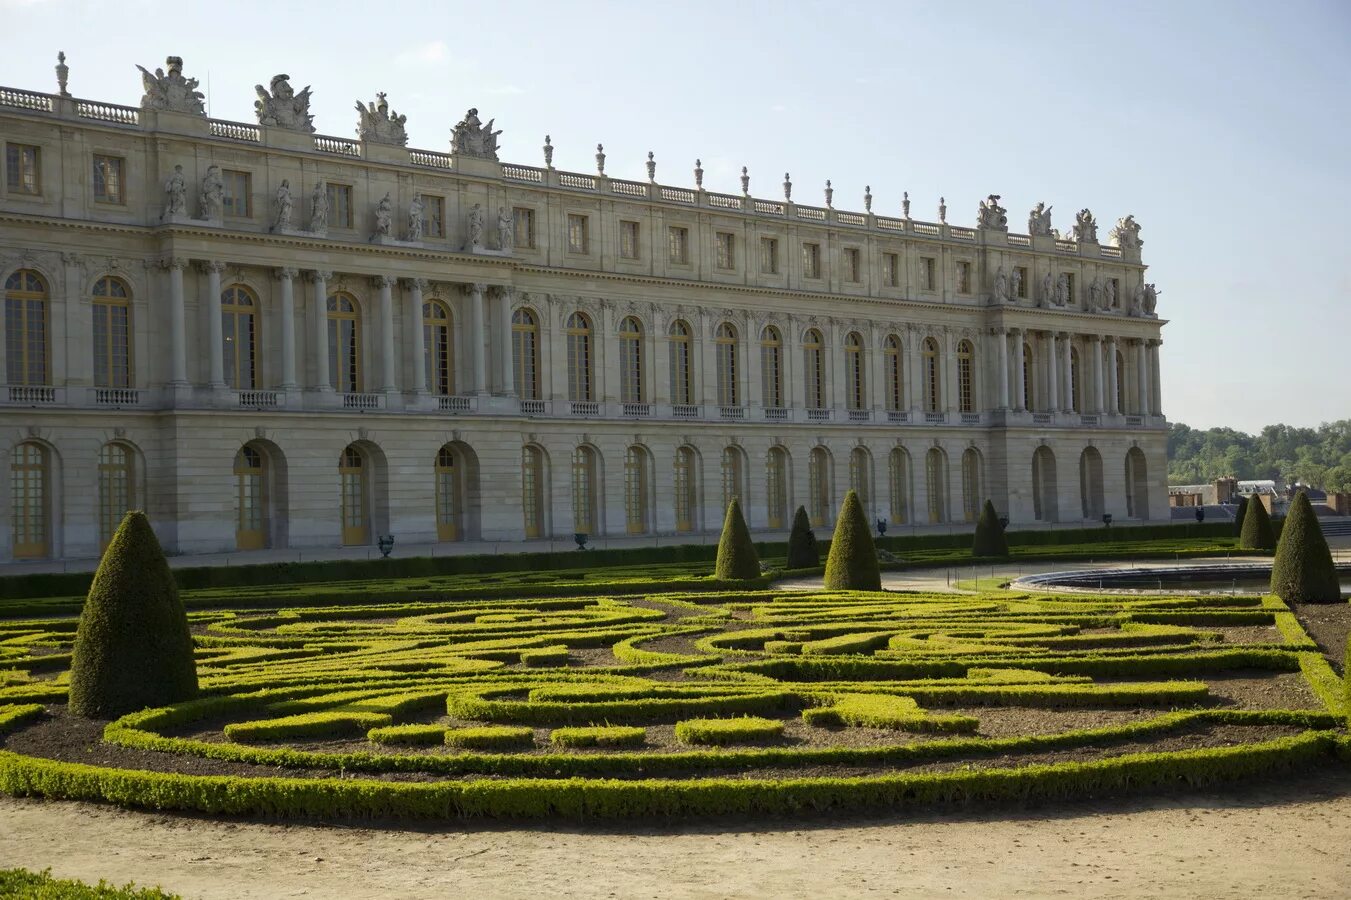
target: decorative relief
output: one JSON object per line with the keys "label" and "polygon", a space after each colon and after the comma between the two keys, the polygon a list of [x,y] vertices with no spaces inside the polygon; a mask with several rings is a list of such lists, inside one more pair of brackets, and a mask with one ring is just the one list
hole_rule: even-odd
{"label": "decorative relief", "polygon": [[171,56],[166,59],[167,70],[157,68],[153,74],[138,64],[137,68],[142,72],[143,84],[145,92],[141,100],[141,109],[179,112],[205,116],[204,94],[197,90],[199,83],[197,79],[185,78],[182,74],[183,61],[181,57]]}
{"label": "decorative relief", "polygon": [[290,84],[288,74],[277,74],[270,80],[270,91],[261,85],[254,86],[259,99],[254,102],[259,124],[305,133],[314,133],[313,116],[309,110],[311,90],[308,86],[297,94]]}

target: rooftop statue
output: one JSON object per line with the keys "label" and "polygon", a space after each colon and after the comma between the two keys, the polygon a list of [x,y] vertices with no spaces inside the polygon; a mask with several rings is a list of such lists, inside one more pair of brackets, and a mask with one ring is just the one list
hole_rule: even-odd
{"label": "rooftop statue", "polygon": [[1028,222],[1028,231],[1030,235],[1039,236],[1052,236],[1051,217],[1052,207],[1048,207],[1043,202],[1039,202],[1029,213]]}
{"label": "rooftop statue", "polygon": [[181,57],[171,56],[166,59],[167,70],[157,68],[154,73],[137,64],[142,74],[145,92],[141,100],[141,108],[149,110],[160,110],[205,115],[203,100],[205,95],[197,89],[199,80],[185,78],[182,74],[183,61]]}
{"label": "rooftop statue", "polygon": [[1076,221],[1073,227],[1073,236],[1075,241],[1080,243],[1087,242],[1097,243],[1097,224],[1090,210],[1086,208],[1079,211],[1076,215]]}
{"label": "rooftop statue", "polygon": [[1142,246],[1142,242],[1139,237],[1140,226],[1134,219],[1133,215],[1127,215],[1117,221],[1110,235],[1115,242],[1118,248],[1136,250]]}
{"label": "rooftop statue", "polygon": [[311,87],[307,87],[297,94],[290,85],[288,74],[277,74],[270,81],[271,92],[261,85],[254,86],[259,98],[254,104],[260,124],[306,133],[314,133],[313,116],[309,110]]}
{"label": "rooftop statue", "polygon": [[1158,297],[1161,292],[1157,290],[1155,283],[1146,283],[1143,288],[1143,306],[1145,314],[1151,316],[1155,315]]}
{"label": "rooftop statue", "polygon": [[408,139],[405,127],[406,116],[390,112],[385,92],[378,92],[376,101],[366,105],[358,100],[355,107],[359,114],[357,132],[362,141],[400,146],[406,146]]}
{"label": "rooftop statue", "polygon": [[999,205],[1000,195],[990,194],[986,200],[981,201],[978,211],[977,228],[1006,230],[1008,225],[1007,210]]}
{"label": "rooftop statue", "polygon": [[452,137],[452,153],[466,156],[497,160],[497,137],[502,130],[492,131],[494,120],[490,119],[486,126],[481,123],[476,108],[470,108],[462,120],[454,126]]}

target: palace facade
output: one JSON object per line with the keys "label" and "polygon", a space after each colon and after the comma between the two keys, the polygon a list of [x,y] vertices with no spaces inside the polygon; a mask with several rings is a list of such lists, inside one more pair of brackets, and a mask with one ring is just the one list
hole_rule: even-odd
{"label": "palace facade", "polygon": [[828,186],[821,205],[800,204],[787,177],[775,196],[709,191],[697,166],[692,187],[662,184],[650,155],[646,182],[608,177],[600,147],[595,174],[556,171],[547,138],[541,167],[499,161],[496,130],[472,109],[456,127],[451,152],[408,149],[402,120],[383,99],[359,106],[359,140],[314,134],[307,91],[295,92],[284,75],[257,89],[258,124],[209,119],[178,59],[167,70],[143,71],[145,95],[139,108],[85,100],[66,94],[63,60],[57,94],[0,88],[0,279],[4,292],[0,449],[9,476],[0,500],[0,561],[96,556],[127,508],[145,508],[168,551],[182,553],[367,544],[392,533],[399,543],[513,541],[717,531],[728,498],[740,495],[753,531],[785,532],[798,505],[826,532],[848,487],[893,528],[973,522],[986,497],[1014,523],[1167,520],[1166,429],[1159,398],[1157,293],[1145,280],[1138,224],[1126,216],[1102,244],[1092,214],[1082,209],[1069,236],[1051,230],[1049,209],[1033,209],[1027,234],[1011,233],[997,195],[980,202],[975,228],[911,219],[908,197],[899,217],[838,209]]}

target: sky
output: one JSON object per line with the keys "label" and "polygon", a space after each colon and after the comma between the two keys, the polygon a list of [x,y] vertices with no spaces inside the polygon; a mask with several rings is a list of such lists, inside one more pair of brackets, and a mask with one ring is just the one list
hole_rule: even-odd
{"label": "sky", "polygon": [[142,93],[137,63],[153,69],[175,54],[203,84],[212,117],[254,122],[254,86],[284,71],[297,89],[312,84],[316,128],[323,134],[354,136],[356,103],[385,90],[393,110],[406,115],[411,147],[448,150],[450,129],[470,105],[497,122],[503,161],[541,166],[543,136],[551,135],[558,169],[594,172],[596,143],[605,144],[607,175],[643,179],[649,149],[663,184],[692,185],[694,160],[702,158],[707,189],[738,194],[740,168],[748,166],[753,194],[777,199],[788,171],[799,203],[820,204],[826,179],[833,181],[836,208],[861,210],[867,185],[877,213],[899,215],[903,190],[910,193],[914,218],[936,220],[939,196],[946,197],[952,224],[973,225],[979,200],[1000,193],[1015,230],[1024,231],[1027,210],[1040,200],[1054,206],[1054,225],[1067,233],[1076,210],[1094,211],[1103,241],[1116,219],[1130,212],[1142,224],[1143,258],[1160,292],[1164,413],[1194,427],[1228,426],[1251,432],[1275,422],[1306,426],[1351,416],[1351,2],[1177,0],[1121,3],[720,0],[716,2],[563,2],[311,3],[0,0],[9,40],[0,59],[0,85],[55,92],[55,53],[66,51],[73,95],[136,106]]}

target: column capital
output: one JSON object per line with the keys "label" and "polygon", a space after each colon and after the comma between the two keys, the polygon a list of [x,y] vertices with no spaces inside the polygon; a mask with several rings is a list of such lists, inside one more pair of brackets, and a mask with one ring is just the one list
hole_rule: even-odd
{"label": "column capital", "polygon": [[993,326],[989,328],[988,333],[993,336],[1005,336],[1010,333],[1011,329],[1007,329],[1003,326]]}
{"label": "column capital", "polygon": [[172,256],[165,256],[160,259],[159,265],[166,270],[181,270],[188,265],[188,260],[182,257]]}
{"label": "column capital", "polygon": [[421,292],[425,292],[429,289],[430,285],[429,279],[417,277],[406,279],[406,282],[409,288]]}
{"label": "column capital", "polygon": [[1162,338],[1151,338],[1144,341],[1150,349],[1156,348],[1162,344]]}
{"label": "column capital", "polygon": [[467,283],[462,285],[462,289],[467,293],[473,295],[482,295],[487,286],[485,283]]}
{"label": "column capital", "polygon": [[326,282],[332,278],[333,274],[332,270],[326,270],[316,269],[305,272],[305,279],[311,283]]}
{"label": "column capital", "polygon": [[1097,344],[1102,342],[1105,338],[1102,335],[1094,333],[1084,335],[1084,338],[1091,343]]}
{"label": "column capital", "polygon": [[284,280],[291,280],[296,278],[299,273],[298,269],[291,267],[280,267],[274,270],[274,276],[279,279]]}
{"label": "column capital", "polygon": [[1008,330],[1008,334],[1015,339],[1021,339],[1024,334],[1024,329],[1019,327],[1010,327]]}
{"label": "column capital", "polygon": [[199,270],[205,274],[211,274],[213,273],[218,275],[225,271],[227,264],[221,261],[215,260],[202,260],[197,263]]}
{"label": "column capital", "polygon": [[371,281],[372,285],[377,288],[391,288],[397,283],[398,279],[394,276],[384,275],[372,276]]}

